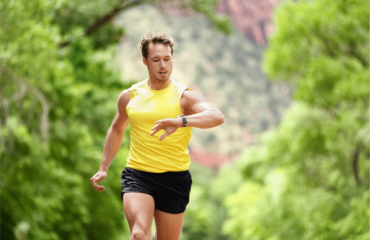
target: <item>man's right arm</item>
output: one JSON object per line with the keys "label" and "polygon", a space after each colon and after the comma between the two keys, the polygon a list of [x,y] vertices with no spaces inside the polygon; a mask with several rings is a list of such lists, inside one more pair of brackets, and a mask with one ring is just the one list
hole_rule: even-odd
{"label": "man's right arm", "polygon": [[94,188],[99,191],[104,191],[105,189],[104,187],[96,184],[106,178],[109,167],[121,146],[124,135],[125,130],[129,124],[129,120],[128,116],[126,112],[126,107],[130,100],[130,89],[124,91],[119,95],[117,103],[118,110],[114,119],[108,131],[106,138],[103,152],[102,161],[98,172],[90,179]]}

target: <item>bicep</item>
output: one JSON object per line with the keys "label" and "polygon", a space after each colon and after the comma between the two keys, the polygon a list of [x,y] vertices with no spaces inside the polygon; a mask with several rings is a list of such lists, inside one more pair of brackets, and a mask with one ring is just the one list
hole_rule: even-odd
{"label": "bicep", "polygon": [[193,106],[192,107],[192,111],[195,113],[199,113],[203,112],[207,110],[218,110],[218,108],[212,104],[207,101],[198,101],[200,102],[195,102]]}
{"label": "bicep", "polygon": [[117,102],[117,107],[118,109],[114,119],[111,126],[112,130],[120,132],[125,130],[129,123],[129,119],[126,111],[126,107],[130,100],[130,90],[124,90],[119,96]]}
{"label": "bicep", "polygon": [[207,110],[218,110],[217,107],[207,101],[205,97],[201,94],[197,92],[189,91],[185,91],[184,94],[184,104],[185,109],[186,109],[193,114],[199,113],[203,112]]}

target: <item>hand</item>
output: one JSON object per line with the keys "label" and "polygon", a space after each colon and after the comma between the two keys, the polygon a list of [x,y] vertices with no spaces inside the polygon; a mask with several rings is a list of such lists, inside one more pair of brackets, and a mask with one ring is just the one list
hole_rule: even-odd
{"label": "hand", "polygon": [[152,131],[150,135],[152,136],[157,132],[163,129],[166,131],[165,133],[161,135],[159,139],[160,141],[164,139],[166,137],[174,133],[178,128],[182,126],[182,119],[180,118],[176,118],[178,119],[165,119],[154,122],[157,124],[151,129]]}
{"label": "hand", "polygon": [[105,187],[103,186],[98,185],[97,183],[103,180],[107,177],[107,173],[103,171],[98,171],[94,176],[90,178],[91,184],[92,182],[92,186],[97,190],[101,192],[105,190]]}

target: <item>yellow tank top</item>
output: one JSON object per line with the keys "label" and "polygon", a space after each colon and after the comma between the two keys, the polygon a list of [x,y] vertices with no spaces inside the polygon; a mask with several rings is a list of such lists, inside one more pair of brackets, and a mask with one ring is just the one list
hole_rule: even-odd
{"label": "yellow tank top", "polygon": [[172,80],[169,86],[161,90],[154,90],[149,88],[146,80],[133,85],[130,89],[130,101],[127,106],[126,109],[130,122],[131,127],[130,138],[131,138],[129,156],[127,160],[127,167],[147,172],[160,173],[171,171],[175,172],[188,170],[190,165],[190,159],[187,147],[190,141],[192,128],[190,127],[178,128],[176,132],[159,141],[159,137],[166,131],[161,130],[154,135],[150,137],[151,128],[155,126],[155,122],[162,119],[171,118],[176,118],[182,114],[180,105],[180,101],[182,94],[186,89],[190,89]]}

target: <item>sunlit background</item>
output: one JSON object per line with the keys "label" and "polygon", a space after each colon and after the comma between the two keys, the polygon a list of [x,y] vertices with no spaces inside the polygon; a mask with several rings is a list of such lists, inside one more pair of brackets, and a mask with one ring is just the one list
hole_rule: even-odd
{"label": "sunlit background", "polygon": [[129,239],[129,229],[122,209],[120,175],[126,164],[130,140],[128,127],[121,149],[115,158],[104,181],[105,193],[93,189],[89,179],[99,168],[106,134],[117,109],[116,101],[120,92],[147,77],[147,69],[142,63],[139,42],[147,31],[164,32],[175,39],[173,79],[201,93],[225,114],[225,123],[219,127],[207,130],[194,129],[189,147],[192,164],[190,168],[193,179],[190,201],[186,211],[181,240],[296,240],[369,239],[369,162],[370,158],[369,103],[369,0],[184,0],[97,0],[0,0],[0,186],[1,225],[0,240],[108,240]]}

